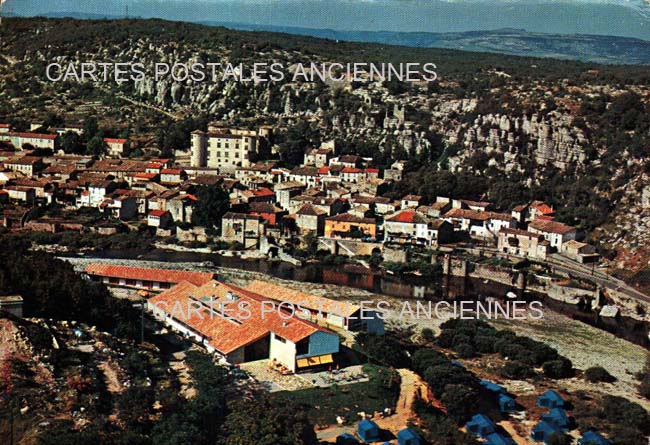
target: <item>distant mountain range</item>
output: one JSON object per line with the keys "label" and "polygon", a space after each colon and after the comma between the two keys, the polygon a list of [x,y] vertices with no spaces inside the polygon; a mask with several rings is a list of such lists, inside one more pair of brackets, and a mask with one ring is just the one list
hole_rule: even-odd
{"label": "distant mountain range", "polygon": [[[634,38],[599,35],[576,34],[566,35],[529,32],[525,30],[507,28],[494,30],[445,33],[376,31],[344,31],[329,29],[295,27],[231,22],[201,21],[204,25],[225,27],[238,30],[275,32],[344,41],[367,42],[415,47],[424,47],[454,49],[470,51],[499,53],[513,55],[551,58],[610,64],[650,64],[650,41]],[[123,18],[123,17],[92,14],[57,12],[44,15],[51,17],[67,17],[91,19],[110,18]]]}
{"label": "distant mountain range", "polygon": [[552,58],[611,64],[650,64],[650,41],[632,38],[597,35],[570,35],[534,33],[519,29],[501,29],[489,31],[475,31],[451,33],[401,32],[379,31],[340,31],[329,29],[319,29],[233,23],[201,22],[213,26],[223,26],[234,29],[253,31],[265,31],[304,35],[334,40],[364,42],[368,42],[415,47],[424,47],[454,49],[470,51],[500,53],[513,55]]}

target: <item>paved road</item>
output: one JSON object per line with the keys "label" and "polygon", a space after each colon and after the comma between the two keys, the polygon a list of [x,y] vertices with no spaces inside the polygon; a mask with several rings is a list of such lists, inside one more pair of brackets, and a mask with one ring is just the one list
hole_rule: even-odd
{"label": "paved road", "polygon": [[564,258],[559,257],[559,255],[554,255],[552,260],[546,262],[547,264],[559,271],[572,274],[578,277],[591,280],[603,287],[617,291],[629,297],[646,303],[650,303],[650,296],[639,291],[621,280],[597,270],[592,271],[589,267],[583,265]]}
{"label": "paved road", "polygon": [[[621,280],[594,268],[593,272],[591,267],[574,261],[558,254],[554,254],[545,261],[537,259],[533,260],[544,264],[560,272],[570,274],[576,277],[592,281],[604,288],[610,289],[623,294],[635,300],[650,304],[650,296],[639,291]],[[523,259],[523,258],[505,254],[493,248],[483,248],[479,249],[494,254],[498,257],[511,260],[514,259]],[[478,249],[463,249],[472,252]]]}

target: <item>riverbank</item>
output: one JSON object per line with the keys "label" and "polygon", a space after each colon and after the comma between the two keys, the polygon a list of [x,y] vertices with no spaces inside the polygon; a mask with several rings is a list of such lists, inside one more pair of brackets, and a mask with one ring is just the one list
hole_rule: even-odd
{"label": "riverbank", "polygon": [[[550,345],[572,361],[577,369],[584,370],[592,366],[604,366],[618,381],[612,384],[591,384],[578,377],[564,381],[562,385],[572,392],[583,389],[624,396],[650,408],[649,402],[637,396],[635,374],[642,369],[647,353],[645,348],[575,318],[576,307],[540,296],[534,296],[544,303],[544,317],[541,321],[529,320],[487,320],[499,329],[508,329],[518,334],[530,337]],[[411,329],[416,333],[426,328],[438,331],[441,324],[453,316],[450,310],[444,308],[431,318],[401,318],[398,310],[406,300],[414,304],[420,301],[454,298],[460,287],[451,280],[442,280],[424,287],[395,281],[389,286],[385,277],[375,277],[385,283],[381,287],[391,293],[379,292],[348,284],[368,285],[368,281],[353,277],[361,270],[348,271],[347,285],[329,282],[301,281],[279,277],[265,272],[215,265],[213,260],[173,262],[141,259],[72,257],[67,259],[81,272],[89,263],[95,262],[167,269],[173,268],[216,273],[219,279],[244,287],[252,280],[266,280],[282,286],[338,300],[353,301],[388,301],[392,309],[386,312],[386,325],[388,329],[402,330]],[[506,286],[474,280],[461,286],[469,294],[486,295],[488,290],[505,295]],[[259,267],[254,260],[249,260],[248,268]],[[320,277],[331,278],[330,273],[323,273]]]}
{"label": "riverbank", "polygon": [[[132,249],[116,251],[108,250],[83,256],[73,255],[61,255],[78,265],[76,270],[81,270],[90,262],[104,262],[165,269],[184,269],[216,273],[219,279],[242,285],[253,279],[269,280],[284,286],[335,299],[358,301],[365,299],[388,299],[397,304],[406,299],[438,301],[443,300],[484,300],[488,298],[503,299],[508,292],[517,291],[514,286],[489,280],[467,277],[463,278],[450,276],[431,279],[410,274],[386,274],[354,264],[330,265],[319,263],[309,263],[299,268],[287,263],[262,259],[249,259],[213,254]],[[599,317],[597,312],[558,300],[539,292],[525,292],[520,298],[541,301],[546,309],[613,334],[618,337],[645,347],[650,346],[648,338],[650,323],[624,317],[607,319]]]}

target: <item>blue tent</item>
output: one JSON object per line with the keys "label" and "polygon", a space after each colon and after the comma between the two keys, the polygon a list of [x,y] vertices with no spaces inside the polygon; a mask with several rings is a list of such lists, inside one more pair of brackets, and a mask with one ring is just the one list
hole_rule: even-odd
{"label": "blue tent", "polygon": [[398,445],[421,445],[421,441],[420,437],[417,433],[410,429],[406,428],[407,429],[400,430],[397,435]]}
{"label": "blue tent", "polygon": [[550,412],[542,416],[542,420],[553,424],[559,428],[563,430],[569,429],[570,420],[565,410],[561,408],[552,408]]}
{"label": "blue tent", "polygon": [[379,440],[379,429],[378,425],[374,422],[367,419],[359,421],[358,425],[357,432],[359,436],[365,442],[375,442]]}
{"label": "blue tent", "polygon": [[511,412],[516,410],[516,404],[515,400],[511,397],[505,394],[500,394],[498,399],[499,407],[502,412]]}
{"label": "blue tent", "polygon": [[474,415],[471,420],[467,422],[466,427],[467,431],[474,434],[479,436],[484,437],[495,432],[495,426],[493,422],[486,416],[482,414]]}
{"label": "blue tent", "polygon": [[579,445],[609,445],[612,443],[607,439],[605,438],[597,432],[589,430],[584,433],[581,439],[577,440]]}
{"label": "blue tent", "polygon": [[491,382],[487,380],[480,380],[480,385],[484,387],[487,390],[494,393],[501,394],[505,394],[506,392],[505,388],[495,383]]}
{"label": "blue tent", "polygon": [[507,437],[504,436],[499,433],[492,433],[486,437],[487,442],[487,445],[517,445],[515,441],[511,438]]}
{"label": "blue tent", "polygon": [[550,423],[545,421],[541,421],[536,425],[531,434],[532,439],[537,442],[543,442],[547,443],[551,435],[556,434],[562,434],[562,430],[556,426]]}
{"label": "blue tent", "polygon": [[352,435],[348,433],[345,433],[338,436],[337,435],[336,441],[336,445],[359,445],[359,441]]}
{"label": "blue tent", "polygon": [[564,408],[565,403],[562,397],[556,392],[552,390],[548,390],[542,395],[538,399],[538,407],[553,409],[551,408]]}

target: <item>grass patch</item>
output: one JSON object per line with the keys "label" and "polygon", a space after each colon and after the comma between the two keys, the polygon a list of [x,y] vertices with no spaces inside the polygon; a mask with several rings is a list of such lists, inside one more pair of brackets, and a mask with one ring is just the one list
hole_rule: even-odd
{"label": "grass patch", "polygon": [[311,421],[317,425],[328,425],[336,423],[336,416],[340,415],[350,421],[356,418],[356,413],[362,411],[370,413],[382,410],[387,407],[394,408],[397,402],[400,390],[400,378],[397,372],[388,368],[374,365],[364,365],[363,371],[370,376],[369,381],[345,385],[337,385],[327,388],[313,388],[295,391],[285,391],[274,394],[281,400],[288,400],[302,407],[307,413]]}

